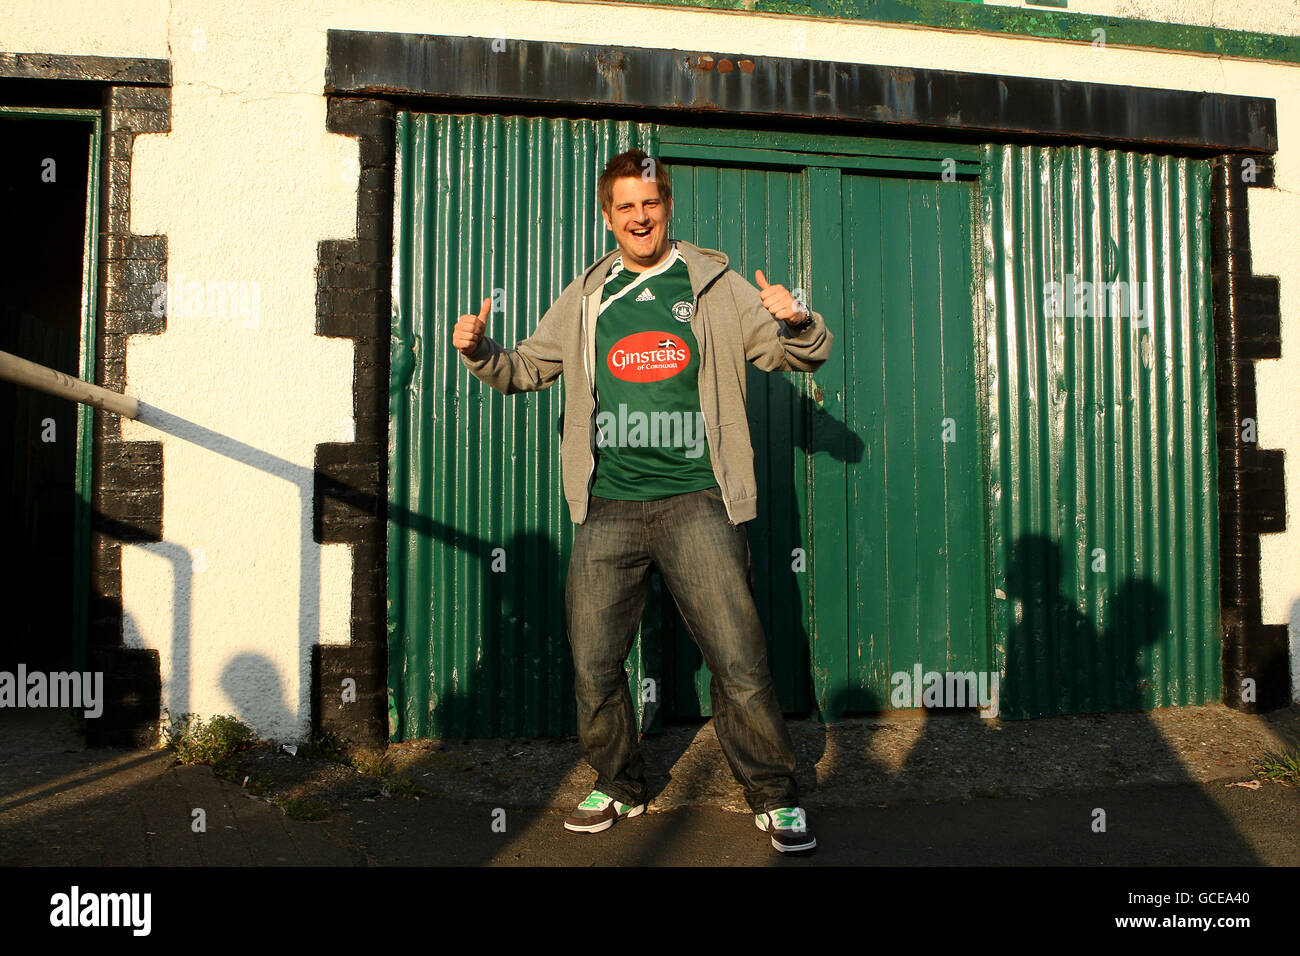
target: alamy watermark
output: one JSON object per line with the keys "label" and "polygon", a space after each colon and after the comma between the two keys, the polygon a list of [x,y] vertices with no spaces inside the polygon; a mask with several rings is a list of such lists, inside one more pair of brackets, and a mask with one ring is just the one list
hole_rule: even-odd
{"label": "alamy watermark", "polygon": [[64,708],[83,709],[85,718],[93,719],[101,716],[103,705],[103,672],[54,672],[28,671],[25,664],[18,664],[16,672],[0,671],[0,708]]}
{"label": "alamy watermark", "polygon": [[151,892],[85,892],[77,885],[72,885],[68,893],[57,893],[51,896],[50,925],[57,928],[108,927],[131,928],[133,936],[148,936],[151,931]]}
{"label": "alamy watermark", "polygon": [[260,282],[241,280],[187,280],[179,274],[175,279],[165,282],[160,281],[153,284],[150,290],[154,297],[151,304],[151,313],[156,316],[166,315],[171,318],[239,319],[243,328],[257,328],[260,323]]}
{"label": "alamy watermark", "polygon": [[682,448],[686,458],[695,459],[703,454],[707,446],[703,412],[647,412],[631,410],[621,402],[616,411],[606,410],[596,415],[597,447],[635,447]]}
{"label": "alamy watermark", "polygon": [[891,705],[898,709],[919,706],[930,708],[977,708],[990,711],[997,706],[999,673],[982,671],[950,672],[922,671],[922,665],[918,662],[911,671],[898,671],[891,674]]}
{"label": "alamy watermark", "polygon": [[1149,327],[1154,300],[1153,282],[1147,281],[1130,282],[1123,280],[1095,282],[1079,279],[1073,274],[1066,274],[1064,281],[1052,280],[1045,286],[1044,305],[1048,318],[1104,317],[1125,318],[1132,317],[1135,327]]}

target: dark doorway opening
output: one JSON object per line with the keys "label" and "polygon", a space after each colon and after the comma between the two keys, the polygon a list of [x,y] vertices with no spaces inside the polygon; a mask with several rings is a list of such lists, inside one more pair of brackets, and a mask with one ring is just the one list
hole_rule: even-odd
{"label": "dark doorway opening", "polygon": [[[0,191],[7,220],[0,239],[4,278],[0,304],[0,349],[75,377],[81,377],[84,351],[86,303],[91,291],[86,279],[88,201],[95,129],[91,122],[0,114]],[[0,382],[0,455],[0,498],[9,558],[1,575],[6,621],[0,632],[0,670],[13,672],[20,663],[29,671],[66,671],[78,666],[80,643],[76,617],[79,411],[76,403],[8,382]]]}

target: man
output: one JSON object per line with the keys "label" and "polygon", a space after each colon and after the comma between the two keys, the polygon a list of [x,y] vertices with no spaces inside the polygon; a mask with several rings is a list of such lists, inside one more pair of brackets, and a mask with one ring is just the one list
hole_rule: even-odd
{"label": "man", "polygon": [[569,831],[598,832],[645,810],[646,790],[634,711],[624,667],[644,608],[652,566],[657,566],[713,676],[711,691],[715,725],[722,750],[762,829],[781,852],[809,851],[817,845],[797,797],[793,746],[774,692],[763,633],[751,592],[751,558],[744,523],[756,517],[756,483],[745,406],[745,361],[767,370],[814,371],[827,359],[833,339],[819,315],[756,271],[757,290],[732,269],[723,253],[668,239],[672,200],[668,170],[638,149],[611,158],[597,184],[603,219],[618,245],[567,286],[529,337],[510,350],[483,336],[492,300],[484,299],[479,313],[460,316],[452,340],[474,376],[505,394],[547,388],[567,370],[561,452],[563,484],[572,520],[577,524],[566,586],[567,627],[574,660],[579,732],[585,758],[597,773],[596,788],[564,823]]}

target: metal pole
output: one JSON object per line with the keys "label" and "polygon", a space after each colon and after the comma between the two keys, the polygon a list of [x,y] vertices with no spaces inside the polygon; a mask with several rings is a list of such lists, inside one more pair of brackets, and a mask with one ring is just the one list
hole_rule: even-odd
{"label": "metal pole", "polygon": [[126,418],[137,419],[139,414],[139,404],[137,399],[81,380],[6,352],[0,351],[0,378],[112,412]]}

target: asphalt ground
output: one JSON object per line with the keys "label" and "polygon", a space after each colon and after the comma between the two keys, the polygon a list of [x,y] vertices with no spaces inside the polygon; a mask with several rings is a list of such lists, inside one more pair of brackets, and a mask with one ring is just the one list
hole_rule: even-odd
{"label": "asphalt ground", "polygon": [[[820,847],[810,856],[779,855],[757,828],[721,755],[711,723],[679,725],[643,741],[652,795],[648,812],[599,834],[570,834],[561,823],[594,781],[575,740],[420,741],[390,746],[383,758],[386,770],[415,784],[404,792],[387,779],[326,760],[294,757],[269,744],[248,752],[231,780],[204,766],[179,766],[167,750],[87,749],[62,714],[9,712],[0,724],[0,865],[7,866],[717,866],[1300,866],[1300,787],[1254,780],[1250,761],[1269,750],[1300,751],[1300,707],[1255,717],[1212,705],[1155,712],[1009,722],[985,721],[972,714],[935,717],[904,713],[849,720],[837,725],[792,720],[804,806]],[[321,820],[294,819],[283,810],[285,796],[312,804]]]}

